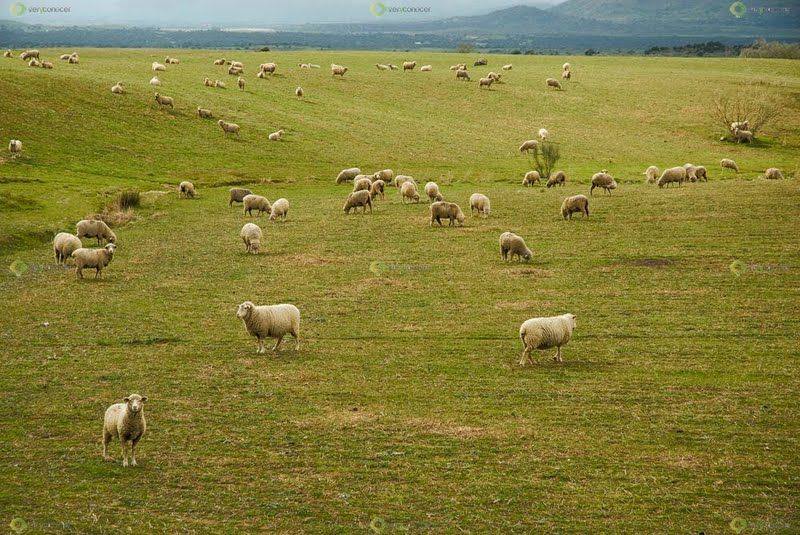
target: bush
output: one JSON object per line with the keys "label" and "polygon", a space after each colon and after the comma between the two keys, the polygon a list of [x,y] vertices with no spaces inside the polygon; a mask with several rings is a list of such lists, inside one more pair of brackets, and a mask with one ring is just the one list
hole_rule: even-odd
{"label": "bush", "polygon": [[140,206],[141,202],[140,192],[137,190],[124,190],[118,194],[115,203],[118,208],[123,211],[130,209],[137,208]]}
{"label": "bush", "polygon": [[472,44],[466,43],[462,43],[457,46],[456,51],[456,52],[461,53],[470,53],[474,52],[475,48]]}
{"label": "bush", "polygon": [[740,91],[733,95],[720,95],[716,97],[712,110],[715,119],[724,126],[726,137],[731,134],[731,123],[749,121],[749,130],[755,135],[770,121],[774,119],[779,113],[779,105],[761,89],[754,91]]}
{"label": "bush", "polygon": [[546,181],[550,176],[556,165],[560,159],[560,149],[558,145],[552,142],[546,141],[540,141],[538,145],[533,150],[533,167],[539,174],[542,179]]}
{"label": "bush", "polygon": [[800,59],[800,43],[795,43],[767,42],[763,39],[759,39],[753,43],[750,47],[743,48],[740,53],[740,57],[753,58],[768,58],[791,59]]}

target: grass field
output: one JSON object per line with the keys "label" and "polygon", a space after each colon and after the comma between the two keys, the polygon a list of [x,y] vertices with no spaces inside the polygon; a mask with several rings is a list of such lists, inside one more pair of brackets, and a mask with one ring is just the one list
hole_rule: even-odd
{"label": "grass field", "polygon": [[[409,60],[403,53],[84,50],[79,66],[57,62],[55,70],[30,69],[17,58],[0,60],[0,140],[23,139],[24,157],[0,162],[0,342],[0,524],[40,532],[242,532],[482,532],[797,533],[800,529],[799,377],[800,197],[800,70],[795,62],[774,60],[492,56],[487,71],[510,61],[515,67],[489,92],[454,80],[447,66],[474,57],[420,52],[414,60],[435,65],[433,73],[378,73],[373,64]],[[345,216],[340,209],[349,187],[332,184],[338,170],[355,164],[367,171],[387,168],[441,185],[445,197],[466,207],[469,195],[478,190],[493,199],[490,219],[469,217],[464,228],[429,228],[427,204],[403,205],[393,188],[372,214]],[[131,222],[117,228],[119,250],[101,280],[81,280],[52,261],[51,236],[98,209],[108,193],[125,186],[149,192]],[[708,110],[716,92],[764,90],[781,104],[781,115],[753,146],[724,143]],[[261,356],[234,313],[237,303],[295,303],[302,311],[303,348]],[[140,444],[138,468],[122,468],[117,442],[111,447],[117,463],[102,462],[100,441],[103,411],[132,391],[147,395],[148,432]],[[518,326],[527,318],[570,311],[579,324],[559,366],[544,354],[536,366],[519,368]],[[247,255],[237,233],[247,218],[226,203],[233,183],[292,204],[286,224],[257,219],[266,236],[265,254]],[[523,188],[519,182],[531,164],[515,150],[542,125],[559,141],[569,182],[563,189]],[[614,194],[593,196],[590,219],[564,222],[557,213],[564,196],[587,192],[590,176],[605,167],[621,182]],[[686,162],[708,166],[711,182],[660,190],[642,183],[642,171],[650,164],[666,167]],[[535,255],[530,264],[502,263],[496,239],[506,229],[524,236]],[[161,93],[177,99],[174,112],[155,108],[149,63],[170,54],[182,61],[161,75]],[[241,139],[226,139],[216,125],[193,115],[198,105],[242,126]],[[211,60],[224,56],[242,60],[247,67],[245,93]],[[548,91],[543,83],[570,60],[576,76],[563,92]],[[345,79],[332,79],[328,70],[299,71],[300,61],[349,66]],[[187,178],[197,185],[199,198],[185,201],[170,187]],[[257,81],[254,65],[277,60],[280,75]],[[724,176],[717,163],[725,156],[737,160],[743,172]],[[770,166],[780,167],[788,179],[770,182],[757,176]],[[203,76],[226,80],[227,90],[202,87]],[[130,94],[113,96],[108,88],[122,79]],[[278,127],[288,132],[281,144],[265,140]],[[292,96],[297,84],[307,91],[303,102]],[[47,60],[64,51],[45,50]]]}

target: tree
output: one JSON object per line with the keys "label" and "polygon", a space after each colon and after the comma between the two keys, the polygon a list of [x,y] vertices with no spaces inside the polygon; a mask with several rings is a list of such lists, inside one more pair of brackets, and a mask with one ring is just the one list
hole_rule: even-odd
{"label": "tree", "polygon": [[765,125],[779,114],[779,108],[773,100],[762,92],[752,92],[746,93],[738,92],[734,95],[720,95],[716,97],[712,109],[714,117],[725,129],[726,135],[723,139],[727,138],[728,134],[732,134],[731,123],[741,123],[747,121],[749,125],[749,130],[755,136]]}
{"label": "tree", "polygon": [[547,181],[560,159],[560,148],[556,143],[548,141],[540,141],[534,148],[532,153],[534,168],[539,174],[543,181]]}
{"label": "tree", "polygon": [[474,52],[475,49],[473,45],[468,43],[462,43],[457,46],[456,52],[461,53],[470,53]]}

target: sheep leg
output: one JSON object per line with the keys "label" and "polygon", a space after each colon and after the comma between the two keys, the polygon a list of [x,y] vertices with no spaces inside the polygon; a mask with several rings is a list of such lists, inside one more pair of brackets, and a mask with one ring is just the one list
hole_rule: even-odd
{"label": "sheep leg", "polygon": [[111,461],[112,459],[107,452],[107,448],[112,439],[112,435],[104,429],[103,436],[103,457],[105,461]]}
{"label": "sheep leg", "polygon": [[558,346],[556,355],[554,357],[554,361],[559,362],[563,362],[563,360],[561,356],[561,346]]}
{"label": "sheep leg", "polygon": [[264,341],[260,336],[258,339],[258,348],[257,352],[258,354],[262,354],[265,353],[264,342]]}
{"label": "sheep leg", "polygon": [[77,276],[79,279],[83,279],[82,270],[82,268],[78,266],[76,269],[76,272]]}
{"label": "sheep leg", "polygon": [[135,449],[138,442],[138,439],[131,441],[131,465],[133,466],[137,466],[137,463],[135,455]]}
{"label": "sheep leg", "polygon": [[99,268],[96,268],[96,272],[95,279],[99,278],[101,275],[101,268],[97,267]]}
{"label": "sheep leg", "polygon": [[272,351],[277,351],[283,339],[283,335],[281,335],[281,336],[277,338],[277,341],[275,345],[272,349]]}
{"label": "sheep leg", "polygon": [[121,436],[120,437],[120,442],[122,450],[123,462],[123,467],[127,467],[129,463],[128,461],[128,457],[126,444],[126,440]]}
{"label": "sheep leg", "polygon": [[296,330],[291,333],[292,335],[295,339],[295,350],[299,350],[300,346],[300,341],[299,334]]}

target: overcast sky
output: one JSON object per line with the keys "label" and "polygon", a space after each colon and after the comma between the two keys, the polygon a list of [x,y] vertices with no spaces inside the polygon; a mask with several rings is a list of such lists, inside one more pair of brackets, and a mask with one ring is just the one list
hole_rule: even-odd
{"label": "overcast sky", "polygon": [[[539,6],[558,3],[562,0],[381,0],[386,7],[398,6],[430,8],[427,13],[398,14],[386,11],[380,16],[374,16],[373,0],[231,0],[222,1],[200,0],[189,1],[147,0],[24,0],[1,0],[0,18],[30,23],[53,24],[144,24],[165,27],[214,25],[252,27],[269,27],[273,25],[332,22],[365,22],[427,20],[463,15],[483,14],[495,9],[522,4]],[[32,13],[31,8],[70,8],[68,13]],[[18,4],[25,5],[24,15],[15,14],[23,11]]]}

